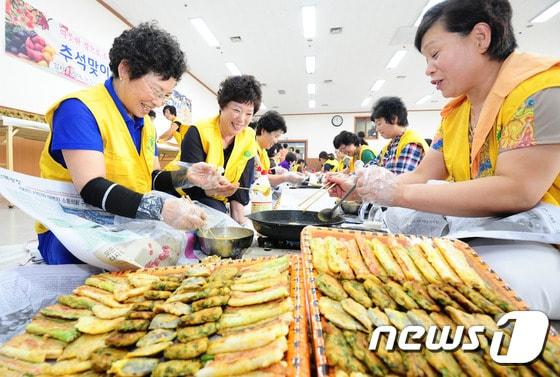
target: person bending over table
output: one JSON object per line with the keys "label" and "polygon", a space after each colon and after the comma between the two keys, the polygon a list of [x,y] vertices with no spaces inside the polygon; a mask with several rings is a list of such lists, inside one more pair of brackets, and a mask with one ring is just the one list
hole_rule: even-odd
{"label": "person bending over table", "polygon": [[[173,173],[160,171],[157,153],[155,129],[148,114],[154,108],[163,104],[186,69],[185,57],[176,39],[154,24],[144,23],[123,32],[115,39],[109,53],[112,76],[103,83],[68,95],[57,101],[46,113],[46,119],[51,129],[40,158],[41,177],[55,180],[72,182],[85,202],[113,214],[131,218],[161,220],[179,229],[194,229],[204,224],[205,213],[194,205],[153,190],[169,191],[174,188],[195,184],[209,189],[219,187],[218,181],[224,183],[214,168],[206,164],[200,164],[188,169],[181,169]],[[69,252],[53,233],[41,224],[37,223],[39,250],[47,264],[83,263]]]}

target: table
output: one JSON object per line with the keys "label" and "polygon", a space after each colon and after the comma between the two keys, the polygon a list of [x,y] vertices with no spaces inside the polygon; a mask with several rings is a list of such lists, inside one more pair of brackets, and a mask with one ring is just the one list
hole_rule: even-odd
{"label": "table", "polygon": [[[49,125],[45,123],[4,116],[0,115],[0,145],[5,145],[6,151],[6,162],[0,165],[5,167],[9,170],[14,171],[14,155],[13,150],[14,146],[13,139],[16,136],[30,140],[45,142],[50,131]],[[160,159],[173,159],[179,150],[178,146],[167,143],[158,143],[159,155]]]}
{"label": "table", "polygon": [[0,145],[6,145],[6,163],[2,164],[8,169],[13,171],[13,139],[15,135],[29,140],[44,141],[46,140],[50,130],[49,126],[45,123],[9,117],[0,115]]}

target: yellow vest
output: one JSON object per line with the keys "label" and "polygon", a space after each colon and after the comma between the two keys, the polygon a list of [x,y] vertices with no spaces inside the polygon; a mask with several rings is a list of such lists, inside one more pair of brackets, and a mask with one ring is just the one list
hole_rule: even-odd
{"label": "yellow vest", "polygon": [[[395,159],[398,160],[403,149],[409,144],[414,143],[420,145],[425,153],[429,148],[429,147],[423,138],[414,130],[410,129],[406,129],[402,135],[397,146],[396,154],[395,155]],[[388,142],[383,148],[380,153],[379,159],[380,163],[385,157],[385,155],[388,151],[389,146],[391,142]]]}
{"label": "yellow vest", "polygon": [[[375,157],[375,153],[372,148],[371,148],[367,145],[362,145],[359,147],[359,151],[357,154],[358,157],[359,155],[359,159],[363,161],[363,155],[365,151],[371,151]],[[355,162],[357,161],[355,157],[352,157],[352,160],[349,167],[349,171],[350,173],[354,172],[355,168]]]}
{"label": "yellow vest", "polygon": [[[174,132],[173,136],[177,143],[180,150],[182,141],[188,130],[190,126],[180,121],[181,125],[177,127],[179,128]],[[173,120],[175,121],[179,121],[178,119]]]}
{"label": "yellow vest", "polygon": [[337,172],[339,168],[339,162],[335,160],[326,160],[324,164],[322,165],[328,164],[332,166],[330,172]]}
{"label": "yellow vest", "polygon": [[[450,102],[442,111],[442,121],[443,155],[445,164],[451,180],[456,181],[463,181],[477,178],[481,164],[487,163],[481,157],[481,148],[488,139],[488,158],[491,166],[495,166],[498,156],[499,140],[502,130],[514,116],[516,111],[528,97],[544,89],[554,87],[560,87],[560,62],[527,54],[513,53],[504,62],[496,80],[482,108],[480,117],[474,131],[473,143],[469,151],[468,133],[471,102],[464,95]],[[558,175],[552,185],[544,195],[541,201],[560,206],[560,175]]]}
{"label": "yellow vest", "polygon": [[351,158],[347,156],[346,156],[339,161],[338,162],[338,171],[341,172],[345,170],[345,165],[348,165],[349,170],[351,168],[353,164],[352,164],[353,162]]}
{"label": "yellow vest", "polygon": [[261,169],[264,172],[268,172],[270,169],[270,159],[269,159],[267,151],[256,142],[258,156],[259,158]]}
{"label": "yellow vest", "polygon": [[[179,126],[177,131],[172,134],[178,145],[178,151],[176,155],[173,160],[172,160],[165,166],[163,170],[169,171],[174,170],[175,162],[180,161],[181,157],[181,150],[182,142],[190,126],[181,122],[181,126]],[[178,189],[177,191],[183,196],[185,196],[182,190]],[[173,120],[177,121],[178,119]]]}
{"label": "yellow vest", "polygon": [[[225,178],[234,183],[238,182],[249,160],[256,156],[258,145],[255,139],[255,133],[253,129],[247,127],[235,136],[233,149],[227,164],[225,167],[224,166],[224,158],[222,137],[219,125],[219,115],[217,116],[197,123],[196,126],[199,132],[203,149],[207,156],[206,162],[218,167],[224,167],[225,171],[224,174]],[[226,198],[221,196],[214,196],[216,200],[226,201]]]}
{"label": "yellow vest", "polygon": [[[103,84],[100,84],[69,95],[61,99],[50,108],[45,115],[47,122],[52,129],[52,124],[54,112],[65,99],[76,98],[83,102],[94,115],[100,131],[104,148],[103,153],[106,173],[105,178],[139,193],[145,193],[151,190],[152,182],[151,177],[155,155],[156,131],[149,116],[144,117],[144,126],[142,131],[141,148],[139,155],[125,122],[111,96]],[[67,169],[53,159],[49,153],[52,135],[52,131],[48,136],[40,157],[40,167],[41,177],[60,181],[71,182],[71,177]],[[41,234],[49,229],[36,222],[36,231]]]}

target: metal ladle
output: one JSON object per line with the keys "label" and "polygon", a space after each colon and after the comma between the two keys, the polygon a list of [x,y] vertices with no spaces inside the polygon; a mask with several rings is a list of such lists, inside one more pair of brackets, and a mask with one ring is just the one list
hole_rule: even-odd
{"label": "metal ladle", "polygon": [[321,222],[328,222],[335,216],[335,212],[338,207],[345,201],[354,190],[356,188],[356,184],[354,184],[334,207],[322,209],[318,214],[318,217]]}

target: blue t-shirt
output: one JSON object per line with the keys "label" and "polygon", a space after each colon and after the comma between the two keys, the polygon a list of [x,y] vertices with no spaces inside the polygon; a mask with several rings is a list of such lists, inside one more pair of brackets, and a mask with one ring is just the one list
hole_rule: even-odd
{"label": "blue t-shirt", "polygon": [[[50,155],[59,163],[65,167],[66,165],[62,154],[62,150],[90,150],[103,152],[103,144],[101,134],[96,120],[92,113],[89,109],[83,102],[76,98],[71,98],[62,102],[53,115],[52,135],[52,139],[49,151]],[[126,111],[122,103],[116,94],[112,84],[113,79],[112,77],[105,81],[104,85],[111,96],[120,113],[124,120],[138,153],[140,154],[141,142],[141,134],[144,124],[144,118],[130,117]],[[154,155],[158,155],[157,145]]]}
{"label": "blue t-shirt", "polygon": [[[61,150],[91,150],[103,152],[103,144],[101,134],[97,122],[92,113],[84,103],[74,97],[62,102],[53,115],[52,138],[49,153],[57,162],[66,167]],[[44,260],[49,264],[56,264],[83,263],[67,250],[50,230],[38,235],[38,248]],[[110,94],[126,124],[137,151],[140,155],[141,141],[141,134],[144,124],[144,118],[131,118],[127,113],[122,103],[115,93],[111,77],[103,84]],[[157,145],[154,154],[158,155]]]}

